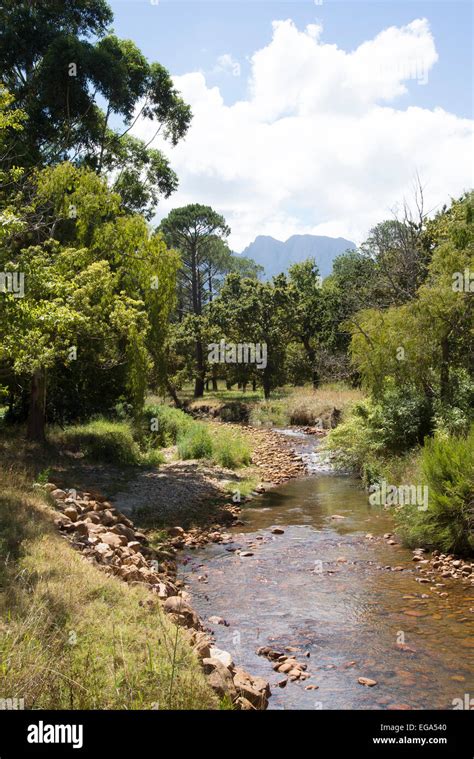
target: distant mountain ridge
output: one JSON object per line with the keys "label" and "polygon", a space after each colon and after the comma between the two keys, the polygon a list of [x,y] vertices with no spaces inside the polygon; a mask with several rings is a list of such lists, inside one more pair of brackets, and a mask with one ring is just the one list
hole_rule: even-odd
{"label": "distant mountain ridge", "polygon": [[304,235],[292,235],[285,243],[270,236],[262,235],[257,236],[255,240],[242,251],[242,255],[252,258],[258,264],[264,267],[265,272],[264,279],[269,279],[282,272],[286,272],[291,265],[311,257],[315,259],[319,268],[320,275],[324,278],[332,272],[332,263],[337,256],[349,249],[355,249],[356,245],[353,242],[340,237],[336,238],[306,234]]}

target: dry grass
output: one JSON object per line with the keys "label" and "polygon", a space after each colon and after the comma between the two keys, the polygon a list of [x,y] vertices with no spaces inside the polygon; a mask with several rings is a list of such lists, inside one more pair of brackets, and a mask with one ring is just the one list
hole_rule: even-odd
{"label": "dry grass", "polygon": [[306,388],[298,388],[293,391],[284,402],[286,407],[290,424],[307,425],[315,425],[319,419],[323,419],[335,408],[342,412],[349,406],[363,397],[359,390],[335,385],[337,386],[324,386],[316,390]]}
{"label": "dry grass", "polygon": [[0,478],[0,610],[3,621],[0,628],[0,694],[6,698],[24,698],[26,708],[59,709],[203,709],[217,707],[216,699],[208,687],[198,663],[183,637],[162,613],[158,603],[146,590],[132,587],[105,574],[82,559],[55,530],[52,521],[54,513],[39,492],[35,492],[17,473],[17,486],[10,486],[6,477]]}

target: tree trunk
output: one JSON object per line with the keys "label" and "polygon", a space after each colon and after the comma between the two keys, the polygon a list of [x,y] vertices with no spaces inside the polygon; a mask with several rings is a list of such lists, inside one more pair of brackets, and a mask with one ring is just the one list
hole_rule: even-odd
{"label": "tree trunk", "polygon": [[270,379],[266,376],[265,372],[263,376],[263,380],[262,385],[263,383],[264,397],[266,401],[270,398],[271,388]]}
{"label": "tree trunk", "polygon": [[41,442],[45,442],[45,419],[46,397],[46,376],[44,370],[38,370],[32,375],[27,427],[27,439],[32,441]]}
{"label": "tree trunk", "polygon": [[212,370],[212,390],[216,392],[218,391],[217,374],[217,369],[216,365],[213,365]]}
{"label": "tree trunk", "polygon": [[257,383],[255,379],[253,379],[252,382],[252,388],[253,392],[256,392],[257,387]]}
{"label": "tree trunk", "polygon": [[199,337],[196,341],[196,361],[197,371],[195,379],[194,397],[197,398],[203,397],[204,393],[205,379],[205,368],[203,352],[203,345]]}
{"label": "tree trunk", "polygon": [[176,390],[172,384],[168,379],[166,382],[166,388],[168,392],[172,398],[174,402],[176,407],[180,409],[182,408],[182,404],[177,394]]}
{"label": "tree trunk", "polygon": [[449,398],[449,342],[447,337],[444,337],[441,342],[441,356],[440,379],[440,397],[442,402],[447,402]]}
{"label": "tree trunk", "polygon": [[226,380],[226,388],[228,391],[232,390],[232,384],[230,380]]}

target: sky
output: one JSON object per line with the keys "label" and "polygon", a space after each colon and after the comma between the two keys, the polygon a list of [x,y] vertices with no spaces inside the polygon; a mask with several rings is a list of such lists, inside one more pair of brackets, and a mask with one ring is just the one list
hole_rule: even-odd
{"label": "sky", "polygon": [[[186,138],[173,148],[159,136],[152,144],[165,152],[179,178],[179,190],[159,204],[157,222],[173,208],[190,203],[208,204],[224,215],[231,228],[230,246],[239,253],[261,233],[284,241],[294,234],[324,234],[362,242],[373,225],[400,212],[404,202],[413,203],[413,191],[417,176],[423,186],[426,211],[433,211],[473,186],[473,6],[469,1],[435,0],[428,2],[308,0],[277,2],[270,0],[113,0],[114,28],[118,36],[132,39],[150,60],[157,60],[169,69],[178,90],[192,107],[193,119]],[[148,141],[157,129],[151,121],[138,120],[132,133]]]}

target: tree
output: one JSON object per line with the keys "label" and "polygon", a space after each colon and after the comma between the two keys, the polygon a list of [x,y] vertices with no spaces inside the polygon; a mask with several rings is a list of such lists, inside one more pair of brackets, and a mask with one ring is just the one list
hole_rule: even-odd
{"label": "tree", "polygon": [[120,209],[120,197],[108,189],[105,182],[90,170],[65,163],[36,173],[28,186],[28,204],[19,193],[10,201],[15,221],[0,248],[0,269],[24,277],[24,291],[19,298],[13,290],[1,294],[0,327],[4,338],[0,346],[0,361],[8,367],[11,403],[17,398],[22,408],[23,386],[29,385],[28,433],[29,439],[44,440],[46,415],[49,402],[50,418],[88,414],[125,398],[137,412],[141,409],[148,380],[160,370],[169,314],[172,308],[178,258],[168,250],[160,236],[151,235],[143,218],[124,214]]}
{"label": "tree", "polygon": [[[106,172],[129,210],[151,214],[160,193],[167,197],[176,187],[177,179],[164,155],[136,138],[130,137],[129,132],[140,116],[155,121],[158,130],[174,145],[186,134],[192,114],[176,90],[169,74],[159,63],[149,63],[132,41],[119,39],[109,30],[114,16],[105,0],[43,0],[37,3],[26,0],[5,0],[0,9],[0,80],[28,116],[27,128],[20,133],[11,136],[6,161],[29,168],[54,164],[67,160],[90,167],[99,174]],[[111,128],[111,118],[124,124],[120,130]]]}
{"label": "tree", "polygon": [[159,228],[168,246],[178,250],[182,261],[180,291],[181,301],[180,306],[182,314],[190,313],[197,317],[193,322],[195,338],[195,354],[196,370],[194,396],[200,398],[204,394],[206,365],[201,330],[203,311],[207,298],[205,289],[211,279],[211,298],[213,272],[224,251],[224,241],[231,232],[224,218],[210,207],[196,204],[175,209],[162,221]]}
{"label": "tree", "polygon": [[251,364],[239,366],[238,371],[244,382],[260,376],[266,400],[270,397],[272,389],[284,382],[285,351],[291,335],[290,321],[292,317],[291,310],[291,302],[285,275],[280,275],[269,282],[262,282],[252,279],[243,279],[235,274],[229,274],[219,296],[213,303],[211,322],[220,329],[221,338],[234,343],[251,343],[266,346],[266,365],[260,369]]}

